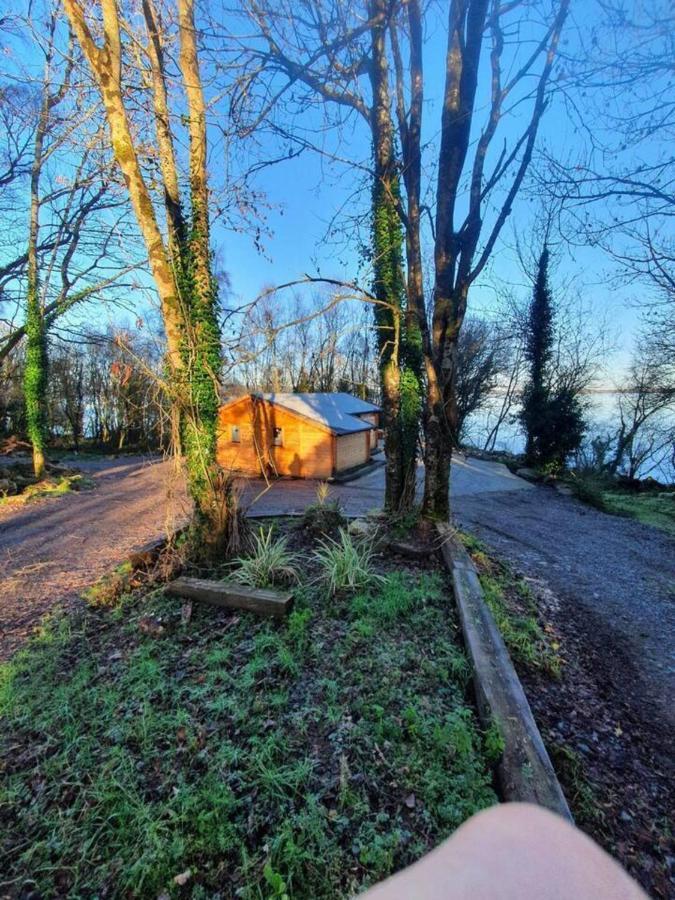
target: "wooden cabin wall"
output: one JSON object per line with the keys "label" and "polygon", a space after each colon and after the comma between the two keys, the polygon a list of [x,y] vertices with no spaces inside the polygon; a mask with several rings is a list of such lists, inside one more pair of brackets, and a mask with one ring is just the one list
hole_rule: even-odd
{"label": "wooden cabin wall", "polygon": [[[332,436],[331,432],[263,400],[253,402],[250,397],[244,397],[240,402],[221,408],[219,416],[219,431],[217,455],[218,463],[227,470],[236,470],[251,475],[261,475],[261,466],[266,467],[269,474],[287,475],[310,478],[329,478],[333,471]],[[283,432],[283,446],[273,446],[274,428],[281,428]],[[231,442],[231,429],[233,425],[239,426],[240,440],[239,444]]]}
{"label": "wooden cabin wall", "polygon": [[341,472],[367,462],[370,456],[370,431],[363,431],[350,434],[339,435],[337,438],[337,455],[336,464],[337,472]]}

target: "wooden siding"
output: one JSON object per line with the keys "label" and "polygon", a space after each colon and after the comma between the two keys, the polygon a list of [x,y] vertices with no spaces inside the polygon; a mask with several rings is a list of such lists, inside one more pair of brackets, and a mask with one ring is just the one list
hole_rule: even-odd
{"label": "wooden siding", "polygon": [[[271,475],[285,475],[310,478],[329,478],[333,473],[332,434],[328,428],[262,400],[252,401],[248,395],[235,402],[222,407],[219,414],[219,430],[217,450],[218,463],[227,470],[235,470],[251,475],[260,475],[264,468]],[[274,446],[274,431],[277,427],[282,429],[282,446]],[[239,426],[239,443],[231,441],[231,430],[233,426]]]}
{"label": "wooden siding", "polygon": [[379,413],[373,413],[360,414],[359,418],[375,426],[369,433],[370,435],[370,451],[377,449],[378,441]]}
{"label": "wooden siding", "polygon": [[338,435],[336,439],[337,450],[336,459],[336,466],[337,472],[341,472],[367,462],[370,456],[370,431],[363,431],[350,434]]}

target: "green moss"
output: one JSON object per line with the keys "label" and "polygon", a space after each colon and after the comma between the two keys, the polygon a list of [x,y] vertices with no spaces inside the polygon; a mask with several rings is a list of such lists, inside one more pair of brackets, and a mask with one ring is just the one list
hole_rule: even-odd
{"label": "green moss", "polygon": [[77,474],[68,476],[48,477],[33,484],[27,485],[21,494],[0,496],[0,505],[14,506],[29,503],[34,500],[59,497],[74,491],[80,491],[92,489],[96,486],[95,482],[86,475]]}

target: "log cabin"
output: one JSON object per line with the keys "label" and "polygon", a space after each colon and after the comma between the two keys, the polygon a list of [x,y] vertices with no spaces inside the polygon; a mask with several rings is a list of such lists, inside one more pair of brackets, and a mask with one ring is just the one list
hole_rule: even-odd
{"label": "log cabin", "polygon": [[380,407],[346,393],[251,393],[228,400],[220,407],[217,450],[218,465],[229,471],[237,471],[252,476],[289,476],[303,478],[327,479],[367,463],[377,446],[380,420]]}

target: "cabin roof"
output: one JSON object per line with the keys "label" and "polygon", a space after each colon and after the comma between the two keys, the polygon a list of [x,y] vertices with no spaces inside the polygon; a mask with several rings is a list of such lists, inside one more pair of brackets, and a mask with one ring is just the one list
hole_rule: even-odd
{"label": "cabin roof", "polygon": [[307,418],[320,422],[338,435],[370,430],[376,426],[357,417],[361,415],[379,412],[380,408],[374,404],[362,400],[346,392],[322,393],[266,393],[259,396],[271,403]]}

